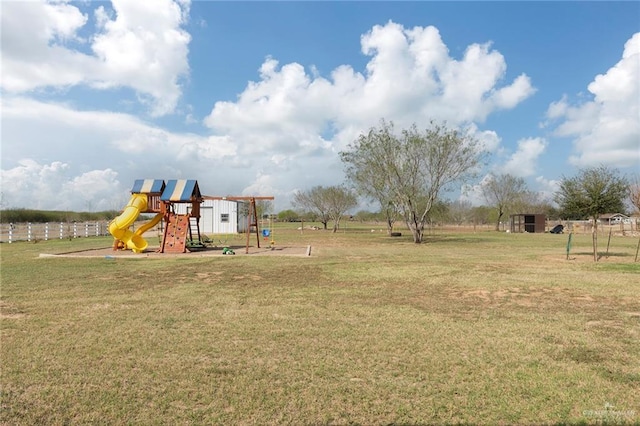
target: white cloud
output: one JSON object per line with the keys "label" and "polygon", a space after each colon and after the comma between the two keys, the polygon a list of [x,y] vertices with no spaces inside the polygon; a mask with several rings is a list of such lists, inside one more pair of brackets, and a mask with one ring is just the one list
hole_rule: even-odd
{"label": "white cloud", "polygon": [[[114,155],[116,160],[123,157],[143,157],[153,155],[153,158],[192,160],[195,151],[200,159],[219,160],[235,155],[237,147],[228,137],[204,136],[186,133],[175,133],[145,122],[134,116],[126,114],[101,111],[84,111],[75,109],[63,104],[46,103],[23,97],[5,97],[1,102],[3,125],[3,156],[3,162],[16,161],[21,153],[42,157],[55,157],[58,153],[75,154],[78,159],[96,154],[96,158],[105,161],[113,161],[104,154]],[[13,142],[21,139],[21,143]]]}
{"label": "white cloud", "polygon": [[[458,60],[450,57],[437,29],[433,27],[418,27],[407,29],[391,21],[383,26],[375,26],[361,38],[362,52],[370,57],[364,76],[345,64],[331,71],[330,80],[313,72],[307,73],[302,65],[295,63],[280,66],[274,58],[267,58],[260,68],[260,81],[249,83],[236,102],[217,102],[204,123],[218,133],[227,133],[237,140],[251,141],[251,148],[267,152],[276,148],[288,153],[343,149],[361,131],[377,123],[383,117],[403,127],[416,123],[421,126],[431,119],[445,120],[451,125],[456,126],[475,121],[482,121],[491,113],[499,109],[511,109],[534,92],[528,77],[522,74],[510,85],[500,86],[506,71],[506,64],[502,55],[487,45],[474,44],[468,47],[462,59]],[[330,141],[319,137],[327,123],[332,123],[334,132]],[[261,142],[253,141],[255,134],[260,134]]]}
{"label": "white cloud", "polygon": [[560,186],[560,180],[547,179],[542,176],[535,177],[535,181],[539,188],[538,192],[543,200],[553,201],[555,193],[559,190]]}
{"label": "white cloud", "polygon": [[[54,47],[71,40],[77,40],[76,32],[85,25],[88,19],[87,15],[81,13],[78,8],[63,2],[15,2],[3,2],[0,12],[0,17],[2,36],[3,57],[14,57],[19,55],[24,58],[35,59],[45,54],[48,47]],[[28,21],[29,25],[29,31],[25,31],[25,25]],[[20,82],[16,82],[17,89],[23,87]],[[27,82],[23,82],[27,88],[31,85]],[[2,82],[7,85],[13,87],[10,83]],[[16,78],[21,77],[15,74]]]}
{"label": "white cloud", "polygon": [[132,87],[142,94],[151,96],[154,115],[161,115],[172,112],[181,94],[178,78],[188,74],[189,69],[187,58],[190,35],[180,27],[185,23],[189,5],[187,2],[177,3],[171,0],[140,1],[112,0],[116,15],[115,19],[106,18],[103,7],[98,8],[97,18],[103,32],[94,38],[92,49],[101,63],[104,71],[104,77],[93,82],[93,86],[106,88],[124,85]]}
{"label": "white cloud", "polygon": [[510,157],[504,165],[500,169],[502,173],[510,174],[517,177],[527,177],[535,174],[537,160],[541,154],[545,151],[547,144],[546,140],[539,138],[529,138],[518,141],[518,149]]}
{"label": "white cloud", "polygon": [[[1,100],[3,134],[2,159],[2,207],[26,207],[57,210],[120,209],[126,204],[129,190],[135,179],[149,178],[162,179],[198,179],[202,191],[207,195],[272,195],[280,197],[278,206],[285,206],[293,188],[334,184],[341,171],[334,154],[305,157],[300,154],[289,155],[276,153],[268,154],[259,149],[252,153],[250,144],[239,151],[239,144],[228,135],[208,136],[172,132],[145,122],[131,115],[100,111],[81,111],[62,104],[46,103],[22,97],[8,97]],[[323,170],[322,177],[315,174],[313,170]],[[258,144],[262,141],[258,137],[253,140]]]}
{"label": "white cloud", "polygon": [[61,193],[57,195],[68,201],[78,199],[84,203],[85,209],[98,211],[110,209],[114,209],[118,210],[123,207],[122,202],[116,202],[124,198],[125,193],[116,192],[113,190],[120,187],[120,183],[117,179],[118,173],[111,169],[105,169],[103,170],[93,170],[74,177],[63,184]]}
{"label": "white cloud", "polygon": [[486,204],[486,200],[483,191],[483,187],[493,178],[493,174],[485,174],[480,181],[476,184],[464,184],[461,188],[461,192],[458,200],[464,201],[468,201],[474,206],[480,206]]}
{"label": "white cloud", "polygon": [[475,123],[471,123],[467,128],[467,134],[474,138],[478,141],[481,151],[492,153],[496,152],[500,148],[501,139],[495,131],[491,130],[487,130],[481,131]]}
{"label": "white cloud", "polygon": [[51,209],[85,211],[96,211],[122,208],[123,192],[117,191],[119,184],[116,178],[118,174],[111,169],[95,170],[73,177],[69,176],[70,167],[68,163],[55,162],[48,164],[40,164],[32,160],[26,159],[20,161],[17,167],[7,170],[1,170],[3,207],[12,208],[28,207],[38,209]]}
{"label": "white cloud", "polygon": [[636,33],[626,42],[621,60],[605,73],[597,76],[587,87],[594,99],[572,107],[565,95],[560,101],[550,104],[546,117],[551,120],[562,120],[555,129],[555,135],[574,138],[575,155],[570,158],[571,163],[578,166],[594,166],[602,164],[618,167],[640,166],[640,33]]}
{"label": "white cloud", "polygon": [[[2,86],[9,94],[2,98],[3,151],[2,162],[3,184],[27,179],[29,190],[11,192],[12,205],[33,205],[37,199],[38,208],[63,208],[86,209],[88,205],[120,209],[135,178],[198,178],[202,192],[208,195],[273,195],[286,198],[277,204],[284,208],[295,189],[343,182],[343,169],[336,154],[382,117],[394,121],[399,129],[413,124],[424,127],[430,119],[445,120],[452,126],[468,129],[490,151],[498,151],[501,141],[495,130],[479,130],[477,124],[496,110],[514,107],[534,91],[525,74],[505,83],[506,64],[502,55],[487,44],[470,45],[461,59],[452,58],[435,27],[406,28],[393,23],[375,27],[362,37],[362,50],[371,57],[364,74],[347,65],[338,66],[325,78],[295,62],[282,65],[268,57],[260,68],[258,81],[249,83],[235,102],[216,102],[204,123],[211,131],[207,135],[173,132],[125,113],[81,109],[69,104],[38,101],[27,97],[24,90],[80,84],[100,89],[125,85],[153,98],[155,113],[170,111],[179,96],[178,78],[188,71],[186,52],[189,36],[181,31],[189,3],[159,2],[150,11],[138,2],[117,1],[112,12],[101,6],[96,13],[98,34],[83,42],[79,37],[82,20],[76,17],[56,31],[85,45],[86,54],[63,44],[58,45],[62,59],[52,58],[52,35],[42,36],[38,46],[46,53],[33,56],[6,55],[13,63],[6,73],[29,88]],[[22,71],[49,61],[53,82]],[[73,67],[64,57],[75,57],[78,62]],[[51,173],[49,180],[41,178],[42,173]]]}
{"label": "white cloud", "polygon": [[[13,206],[30,206],[37,204],[38,208],[55,209],[75,208],[86,209],[85,203],[91,202],[92,206],[105,205],[111,208],[126,195],[134,179],[147,178],[169,179],[184,178],[200,178],[209,192],[220,186],[222,166],[234,165],[236,146],[226,137],[205,136],[171,132],[145,122],[131,115],[99,111],[80,111],[61,104],[45,103],[26,98],[9,96],[1,99],[2,121],[2,190],[4,198]],[[242,171],[226,174],[237,180]],[[108,183],[109,190],[97,182],[98,178]],[[236,183],[234,191],[240,191],[242,183]],[[83,187],[82,182],[91,182]]]}
{"label": "white cloud", "polygon": [[[559,101],[555,102],[551,102],[547,111],[547,118],[553,120],[563,117],[567,112],[569,105],[567,99],[567,95],[563,95]],[[543,127],[547,125],[547,123],[543,123]]]}
{"label": "white cloud", "polygon": [[[70,3],[43,0],[26,2],[4,2],[1,9],[2,39],[2,89],[11,93],[22,93],[40,89],[52,88],[56,89],[79,85],[87,85],[102,89],[121,87],[129,87],[136,91],[141,101],[150,105],[152,115],[163,115],[173,111],[181,95],[180,79],[188,75],[189,69],[187,58],[190,35],[180,27],[186,22],[189,6],[189,1],[156,0],[152,2],[117,0],[111,1],[116,15],[112,18],[101,5],[94,13],[98,32],[89,40],[82,40],[77,34],[88,23],[88,16]],[[80,50],[88,44],[93,54]],[[24,22],[29,22],[33,31],[24,29]]]}
{"label": "white cloud", "polygon": [[274,175],[266,174],[259,170],[253,182],[242,190],[242,195],[249,196],[255,196],[256,194],[265,195],[273,195],[280,191],[276,187],[277,182]]}
{"label": "white cloud", "polygon": [[512,85],[502,88],[495,92],[494,99],[496,107],[504,109],[509,109],[513,108],[518,104],[534,93],[534,89],[531,87],[529,79],[524,75],[519,75]]}

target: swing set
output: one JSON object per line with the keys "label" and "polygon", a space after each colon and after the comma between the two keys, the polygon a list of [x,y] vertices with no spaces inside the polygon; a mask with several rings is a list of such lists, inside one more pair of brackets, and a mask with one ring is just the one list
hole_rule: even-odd
{"label": "swing set", "polygon": [[[248,201],[249,205],[247,217],[247,223],[246,242],[245,253],[248,254],[249,250],[250,237],[255,231],[257,247],[260,248],[260,234],[256,202],[258,200],[272,201],[276,198],[272,196],[214,196],[205,196],[204,199],[215,200],[244,201]],[[271,236],[270,246],[273,251],[275,248],[275,242],[273,238],[273,224],[272,215],[270,212],[269,217],[269,228],[262,231],[262,237],[267,241]]]}
{"label": "swing set", "polygon": [[[164,229],[159,253],[182,253],[203,248],[206,240],[200,231],[201,205],[205,199],[214,200],[248,201],[246,240],[246,254],[249,252],[250,235],[255,231],[257,245],[260,249],[260,236],[256,200],[274,201],[274,196],[228,196],[224,197],[202,196],[197,180],[175,180],[137,179],[131,191],[131,199],[120,215],[110,222],[109,231],[114,237],[113,250],[130,249],[138,253],[144,252],[149,245],[142,235],[158,223]],[[155,218],[135,231],[128,230],[141,213],[156,213]],[[272,214],[269,215],[269,229],[262,233],[265,240],[271,235],[270,249],[274,249]],[[233,253],[229,248],[225,248]]]}

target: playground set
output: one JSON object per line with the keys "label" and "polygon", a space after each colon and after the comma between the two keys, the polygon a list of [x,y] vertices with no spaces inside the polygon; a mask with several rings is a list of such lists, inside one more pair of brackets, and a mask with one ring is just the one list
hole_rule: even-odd
{"label": "playground set", "polygon": [[[246,254],[249,250],[250,235],[255,232],[257,240],[257,247],[260,248],[260,234],[257,217],[256,200],[273,200],[275,197],[248,197],[244,196],[212,197],[202,197],[197,180],[172,180],[140,179],[135,181],[131,193],[131,197],[121,214],[111,221],[108,227],[110,233],[114,238],[113,250],[131,250],[136,253],[143,253],[148,247],[148,243],[142,235],[162,221],[164,225],[164,231],[160,247],[157,251],[161,253],[183,253],[205,247],[205,242],[200,230],[200,206],[204,199],[237,200],[244,200],[249,201],[249,211],[247,217],[248,224],[247,229]],[[154,217],[134,231],[130,228],[142,213],[154,213]],[[187,213],[183,214],[177,213],[176,204],[188,204]],[[225,247],[222,254],[235,254],[232,249]],[[263,230],[263,238],[272,234],[269,230]],[[271,239],[272,250],[275,242]]]}

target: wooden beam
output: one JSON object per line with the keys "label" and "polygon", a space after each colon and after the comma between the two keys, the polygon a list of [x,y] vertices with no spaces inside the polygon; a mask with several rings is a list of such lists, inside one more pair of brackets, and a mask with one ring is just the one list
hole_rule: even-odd
{"label": "wooden beam", "polygon": [[273,200],[276,198],[272,196],[202,196],[203,200],[228,200],[232,201],[253,200],[251,199],[258,200]]}

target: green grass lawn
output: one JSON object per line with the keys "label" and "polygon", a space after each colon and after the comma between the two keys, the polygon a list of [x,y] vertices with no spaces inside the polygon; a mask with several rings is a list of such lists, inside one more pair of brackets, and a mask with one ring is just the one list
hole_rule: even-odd
{"label": "green grass lawn", "polygon": [[171,257],[158,259],[38,258],[39,253],[57,253],[112,245],[109,237],[1,245],[1,423],[9,425],[56,424],[452,424],[640,424],[640,262],[633,263],[638,238],[612,237],[608,256],[594,264],[590,252],[590,235],[575,235],[570,260],[566,260],[567,235],[437,231],[422,245],[413,244],[408,234],[393,239],[376,229],[351,225],[339,232],[296,230],[297,223],[274,228],[277,245],[312,245],[312,257],[251,256]]}

